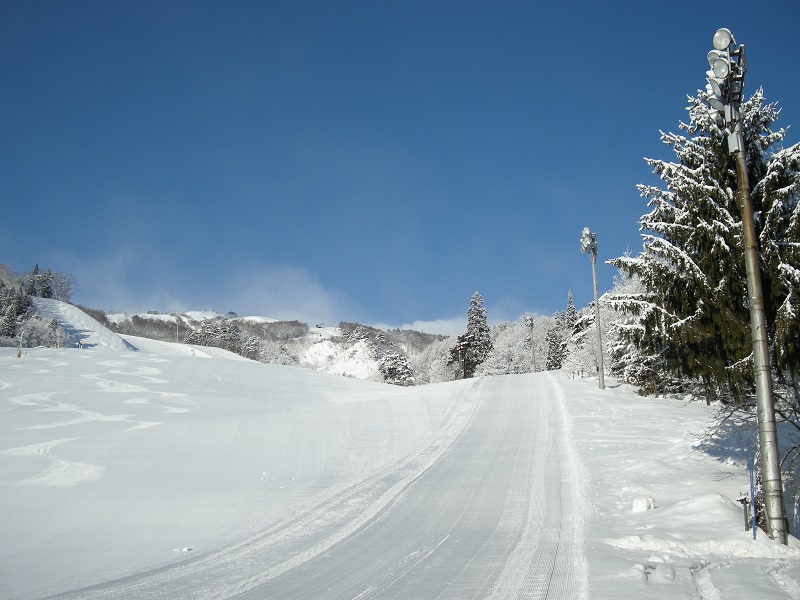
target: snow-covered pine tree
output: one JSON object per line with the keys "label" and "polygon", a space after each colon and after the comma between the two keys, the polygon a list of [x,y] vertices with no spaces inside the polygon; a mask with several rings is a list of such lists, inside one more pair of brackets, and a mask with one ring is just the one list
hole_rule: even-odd
{"label": "snow-covered pine tree", "polygon": [[7,278],[0,278],[0,337],[11,338],[15,336],[19,325],[32,316],[32,308],[31,299],[24,288],[21,281],[15,280],[12,275]]}
{"label": "snow-covered pine tree", "polygon": [[564,316],[564,329],[567,333],[567,335],[571,335],[579,318],[578,313],[575,307],[571,290],[568,290],[567,307]]}
{"label": "snow-covered pine tree", "polygon": [[40,276],[39,285],[39,296],[43,298],[53,298],[53,271],[49,268]]}
{"label": "snow-covered pine tree", "polygon": [[575,332],[575,327],[579,317],[578,312],[575,307],[571,290],[568,290],[567,306],[566,310],[562,313],[561,325],[562,329],[561,335],[562,339],[561,360],[561,366],[563,367],[565,362],[568,358],[570,347],[569,343]]}
{"label": "snow-covered pine tree", "polygon": [[239,350],[239,354],[244,357],[253,360],[260,360],[262,349],[262,340],[255,336],[242,333],[240,334],[241,340]]}
{"label": "snow-covered pine tree", "polygon": [[236,353],[240,353],[242,345],[242,335],[240,330],[236,324],[232,319],[220,318],[216,318],[203,321],[199,329],[191,331],[186,335],[184,342],[190,344],[221,348]]}
{"label": "snow-covered pine tree", "polygon": [[763,228],[760,233],[759,242],[763,267],[771,275],[764,286],[764,293],[771,296],[770,304],[776,307],[774,322],[774,357],[779,375],[786,375],[797,391],[800,372],[800,143],[776,153],[769,160],[765,175],[753,189],[752,198],[761,207],[760,224]]}
{"label": "snow-covered pine tree", "polygon": [[33,269],[27,277],[26,292],[28,296],[38,296],[39,284],[39,267],[37,262]]}
{"label": "snow-covered pine tree", "polygon": [[[638,185],[641,195],[647,199],[652,211],[640,219],[644,247],[638,257],[623,256],[609,262],[629,274],[638,276],[646,290],[626,307],[641,320],[642,334],[637,342],[646,356],[658,356],[670,372],[705,384],[707,391],[718,390],[737,396],[752,386],[751,337],[739,209],[736,201],[737,183],[734,160],[728,154],[726,136],[709,111],[708,94],[700,90],[696,96],[688,98],[689,123],[678,124],[687,135],[661,133],[661,140],[676,153],[678,162],[645,159],[666,186]],[[769,217],[776,202],[788,196],[797,197],[797,179],[789,175],[774,187],[761,185],[767,173],[779,173],[781,161],[797,155],[797,147],[769,157],[766,151],[785,137],[785,130],[771,131],[779,112],[774,104],[766,104],[760,88],[741,107],[750,183],[759,193],[753,193],[754,211]],[[765,309],[773,340],[777,311],[789,295],[785,284],[797,273],[797,255],[789,263],[786,251],[778,262],[786,267],[773,266],[762,259],[762,278],[765,291]],[[769,219],[761,219],[756,223],[763,247],[768,245],[762,236],[779,236],[774,240],[780,249],[785,233],[771,232],[763,226]],[[783,319],[798,339],[797,323]],[[785,210],[780,221],[788,225]]]}
{"label": "snow-covered pine tree", "polygon": [[468,378],[473,376],[477,367],[485,360],[492,348],[492,344],[485,306],[483,306],[483,297],[476,291],[472,297],[468,311],[468,320],[466,332],[458,337],[456,344],[451,348],[449,364],[456,363],[461,365],[463,378]]}
{"label": "snow-covered pine tree", "polygon": [[653,394],[666,391],[671,385],[667,369],[663,367],[663,360],[660,352],[663,348],[658,337],[654,335],[647,336],[643,323],[653,316],[652,311],[658,313],[658,307],[649,300],[650,295],[637,276],[631,276],[621,270],[615,278],[613,290],[603,295],[603,306],[611,312],[608,325],[608,335],[604,337],[608,351],[609,367],[612,374],[619,377],[626,382],[639,387],[640,393]]}
{"label": "snow-covered pine tree", "polygon": [[578,312],[575,307],[571,290],[568,290],[567,305],[565,311],[556,311],[553,317],[553,324],[548,330],[546,336],[547,353],[546,366],[547,370],[561,369],[567,356],[567,346],[579,317]]}
{"label": "snow-covered pine tree", "polygon": [[597,370],[596,343],[594,336],[595,332],[595,316],[593,306],[591,305],[579,313],[575,312],[576,321],[571,330],[564,345],[562,368],[573,377],[582,377],[596,374]]}
{"label": "snow-covered pine tree", "polygon": [[386,383],[403,386],[412,386],[415,382],[414,374],[410,362],[407,357],[399,353],[393,352],[385,354],[380,360],[379,365],[379,370],[383,377]]}
{"label": "snow-covered pine tree", "polygon": [[562,367],[563,360],[564,344],[562,332],[562,323],[563,318],[561,313],[556,313],[554,317],[554,323],[548,330],[546,335],[547,355],[545,368],[548,370],[556,370]]}

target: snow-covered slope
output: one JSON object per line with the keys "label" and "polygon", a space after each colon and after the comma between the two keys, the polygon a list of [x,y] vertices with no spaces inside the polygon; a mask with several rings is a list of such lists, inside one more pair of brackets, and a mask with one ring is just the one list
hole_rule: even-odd
{"label": "snow-covered slope", "polygon": [[[303,342],[296,345],[292,351],[296,352],[298,364],[303,367],[325,373],[365,380],[384,381],[379,372],[379,364],[368,341],[362,339],[354,343],[347,343],[334,339],[341,337],[342,333],[338,327],[318,324],[309,328],[307,333],[293,340]],[[204,320],[213,319],[227,316],[212,310],[188,311],[181,315],[181,323],[185,328],[184,319],[198,323]],[[135,315],[139,320],[176,324],[176,314],[162,314],[147,313]],[[194,346],[186,346],[176,352],[188,354],[192,352],[204,355],[215,355],[219,352],[213,348]],[[273,318],[253,316],[233,317],[236,321],[253,324],[277,322]],[[112,313],[106,316],[112,323],[123,324],[131,319],[131,315],[123,313]],[[149,341],[145,338],[127,335],[120,336],[136,347],[147,345]],[[75,311],[74,307],[66,305],[63,311]],[[66,317],[62,314],[61,321]]]}
{"label": "snow-covered slope", "polygon": [[[111,348],[97,341],[92,348],[27,349],[19,359],[14,349],[0,347],[0,516],[0,598],[34,598],[65,593],[71,598],[116,597],[206,597],[202,590],[215,589],[215,573],[202,566],[231,564],[220,598],[247,591],[277,567],[246,551],[278,542],[290,552],[281,559],[286,568],[299,567],[373,522],[385,523],[406,488],[426,474],[434,488],[420,487],[420,506],[436,501],[447,480],[432,477],[448,448],[458,457],[478,441],[490,445],[476,477],[496,462],[514,470],[523,458],[503,436],[463,437],[461,433],[489,414],[499,424],[514,422],[514,413],[504,413],[506,389],[531,390],[530,414],[545,410],[536,398],[565,411],[558,427],[546,430],[549,447],[562,447],[572,467],[560,491],[534,480],[518,496],[496,497],[504,516],[497,525],[501,534],[524,504],[515,502],[545,493],[570,495],[560,519],[583,537],[588,572],[571,573],[592,599],[800,599],[800,547],[794,537],[787,548],[744,530],[738,496],[748,488],[747,472],[737,455],[708,456],[695,449],[696,436],[711,420],[711,412],[703,404],[641,397],[620,385],[597,391],[596,383],[540,374],[478,379],[412,388],[403,388],[244,360],[229,353],[207,354],[187,346],[131,338],[139,352]],[[385,566],[387,578],[411,564],[429,577],[439,571],[437,550],[489,525],[486,514],[466,512],[460,518],[459,530],[435,529],[408,540],[407,552]],[[537,536],[558,536],[557,522],[527,520],[514,551],[499,562],[493,576],[509,582],[539,554],[525,554]],[[503,491],[473,484],[472,464],[464,462],[448,472],[463,479],[464,497],[489,498]],[[85,331],[86,340],[102,340],[106,333]],[[308,537],[308,532],[331,531],[326,537]],[[403,597],[426,597],[412,588]],[[536,461],[538,445],[525,451]]]}
{"label": "snow-covered slope", "polygon": [[32,299],[36,312],[44,319],[49,320],[55,318],[60,327],[68,336],[72,346],[80,346],[87,348],[101,347],[106,349],[120,351],[136,349],[115,333],[103,326],[94,319],[75,306],[55,300],[35,297]]}
{"label": "snow-covered slope", "polygon": [[344,346],[340,344],[335,344],[328,339],[323,339],[310,346],[301,358],[301,365],[321,372],[367,380],[376,375],[378,371],[378,362],[373,358],[369,343],[365,340],[361,340],[350,346]]}

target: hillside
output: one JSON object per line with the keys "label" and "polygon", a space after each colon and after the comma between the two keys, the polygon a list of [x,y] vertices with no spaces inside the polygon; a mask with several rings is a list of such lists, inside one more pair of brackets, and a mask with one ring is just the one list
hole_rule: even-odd
{"label": "hillside", "polygon": [[55,300],[36,297],[32,297],[32,302],[37,313],[45,320],[55,319],[61,329],[67,334],[71,345],[87,348],[103,347],[112,350],[136,350],[131,345],[127,343],[119,336],[73,305]]}
{"label": "hillside", "polygon": [[[312,326],[296,321],[281,321],[267,317],[251,316],[241,317],[233,313],[222,314],[212,310],[165,314],[153,312],[142,314],[113,313],[106,315],[100,311],[92,311],[93,316],[106,322],[108,327],[124,337],[136,336],[166,341],[184,341],[213,322],[225,322],[235,326],[246,343],[258,349],[251,352],[242,349],[242,354],[263,362],[304,367],[312,370],[359,379],[395,383],[387,375],[382,363],[388,358],[405,361],[423,352],[432,344],[445,337],[408,330],[383,331],[356,323],[344,323],[334,326],[319,323]],[[405,384],[415,381],[410,374]]]}

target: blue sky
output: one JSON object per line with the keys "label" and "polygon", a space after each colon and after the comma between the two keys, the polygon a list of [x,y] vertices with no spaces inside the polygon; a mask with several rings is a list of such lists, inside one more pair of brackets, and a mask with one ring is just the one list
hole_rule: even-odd
{"label": "blue sky", "polygon": [[349,1],[213,2],[199,1],[0,1],[0,201],[0,261],[21,272],[37,264],[73,274],[80,285],[72,301],[92,307],[130,311],[214,308],[220,311],[335,323],[341,320],[396,326],[465,318],[471,294],[480,290],[492,320],[513,320],[527,310],[547,314],[564,307],[570,289],[579,308],[591,301],[591,266],[578,241],[585,225],[599,235],[599,292],[611,289],[614,271],[601,262],[641,247],[638,218],[648,210],[635,185],[653,180],[643,157],[673,157],[659,141],[659,130],[674,131],[685,116],[686,97],[705,85],[706,56],[715,29],[727,26],[747,49],[746,95],[763,85],[767,99],[783,107],[779,124],[790,127],[786,146],[800,141],[800,81],[796,72],[800,10],[796,1],[704,3],[680,2]]}

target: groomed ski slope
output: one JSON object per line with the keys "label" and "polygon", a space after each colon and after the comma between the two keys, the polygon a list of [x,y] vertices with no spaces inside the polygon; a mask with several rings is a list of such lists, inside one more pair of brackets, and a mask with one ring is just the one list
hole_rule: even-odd
{"label": "groomed ski slope", "polygon": [[[20,359],[12,349],[0,349],[0,540],[0,598],[567,598],[800,598],[800,550],[796,539],[787,548],[743,531],[737,493],[747,488],[745,469],[731,456],[724,462],[693,449],[694,435],[710,421],[705,405],[639,397],[616,386],[600,392],[593,381],[571,381],[559,373],[486,378],[413,388],[400,388],[243,360],[227,353],[212,355],[184,346],[128,337],[125,351],[108,347],[25,350]],[[69,306],[60,317],[69,322]]]}

